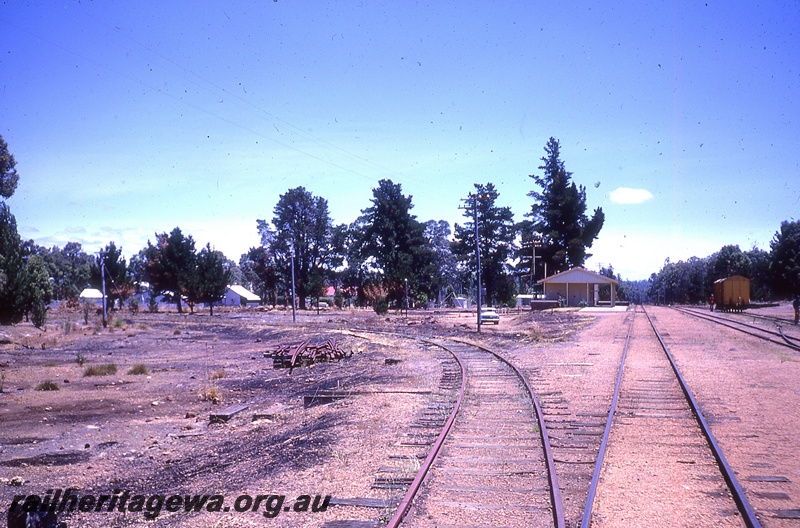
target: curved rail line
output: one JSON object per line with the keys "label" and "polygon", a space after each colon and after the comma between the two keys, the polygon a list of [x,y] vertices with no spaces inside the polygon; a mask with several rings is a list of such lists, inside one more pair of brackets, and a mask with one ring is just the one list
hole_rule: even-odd
{"label": "curved rail line", "polygon": [[584,514],[582,518],[580,526],[586,528],[590,527],[592,509],[607,446],[613,420],[616,411],[625,363],[627,355],[636,312],[634,311],[631,318],[627,333],[614,390],[611,404],[601,442],[584,509]]}
{"label": "curved rail line", "polygon": [[[399,526],[411,507],[413,500],[418,492],[421,485],[428,472],[436,459],[446,438],[450,431],[458,413],[466,391],[467,384],[466,367],[457,355],[451,353],[461,369],[461,378],[462,382],[456,402],[442,430],[433,444],[420,468],[405,494],[394,514],[387,524],[387,528],[395,528]],[[423,340],[423,342],[430,344],[440,345]],[[449,352],[446,347],[440,347]]]}
{"label": "curved rail line", "polygon": [[[776,323],[777,324],[788,324],[792,325],[794,324],[793,320],[787,317],[769,316],[761,314],[756,314],[751,311],[743,311],[738,314],[744,316],[751,317],[755,319],[761,319]],[[720,313],[719,311],[714,313]]]}
{"label": "curved rail line", "polygon": [[[688,315],[724,326],[784,347],[800,352],[800,338],[785,335],[780,325],[776,322],[778,330],[774,331],[741,321],[737,321],[730,318],[699,311],[683,307],[671,307],[675,310]],[[777,320],[760,316],[759,317],[775,322]],[[779,336],[780,340],[773,338]]]}
{"label": "curved rail line", "polygon": [[[749,528],[761,528],[761,524],[756,515],[734,473],[727,461],[686,381],[683,377],[672,355],[646,309],[642,306],[643,311],[649,322],[669,362],[684,395],[708,444],[745,524]],[[628,332],[609,414],[594,472],[581,524],[581,528],[589,528],[591,521],[591,516],[597,485],[599,478],[606,446],[620,390],[623,371],[630,341],[631,330],[633,326],[633,316]]]}
{"label": "curved rail line", "polygon": [[[451,354],[459,364],[462,371],[462,383],[458,398],[444,427],[431,447],[428,454],[391,519],[387,523],[387,528],[398,528],[410,509],[422,483],[433,466],[450,431],[460,408],[463,400],[468,381],[466,368],[461,358],[448,345],[446,341],[437,341],[398,334],[391,334],[417,340],[423,343],[439,347]],[[553,521],[555,528],[565,528],[564,511],[553,458],[546,427],[540,405],[527,379],[517,367],[497,353],[487,348],[465,341],[452,341],[469,346],[489,354],[494,358],[502,362],[512,370],[523,384],[532,402],[537,419],[547,468],[551,502],[553,514]]]}

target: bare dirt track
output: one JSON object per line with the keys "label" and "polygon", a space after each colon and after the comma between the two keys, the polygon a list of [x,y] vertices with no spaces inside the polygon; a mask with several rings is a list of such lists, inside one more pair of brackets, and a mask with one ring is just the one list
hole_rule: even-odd
{"label": "bare dirt track", "polygon": [[[0,346],[0,503],[6,511],[15,497],[74,487],[80,494],[111,495],[117,490],[146,495],[224,495],[229,511],[169,512],[163,507],[156,519],[146,519],[143,512],[74,512],[64,518],[69,526],[262,526],[317,527],[331,521],[349,519],[376,521],[389,517],[401,490],[372,487],[394,456],[407,456],[407,473],[415,472],[417,451],[399,447],[409,436],[409,427],[439,394],[443,360],[415,337],[453,337],[478,342],[504,354],[528,374],[553,427],[552,432],[563,447],[558,466],[571,527],[581,515],[595,448],[591,429],[582,429],[583,448],[569,434],[576,423],[592,425],[607,408],[624,340],[625,313],[571,312],[507,314],[498,327],[485,327],[482,335],[475,334],[474,315],[426,312],[380,317],[371,312],[326,311],[318,315],[302,313],[293,326],[290,313],[215,310],[215,315],[118,314],[122,323],[103,330],[94,318],[85,326],[80,313],[52,312],[46,333],[26,324],[0,329],[5,338]],[[783,514],[800,506],[800,451],[794,434],[800,396],[798,355],[663,308],[654,311],[672,350],[737,474],[751,497],[765,527],[797,526]],[[274,369],[264,354],[283,344],[296,344],[305,339],[320,343],[332,337],[352,356],[337,363],[322,363],[294,370]],[[325,512],[281,510],[267,519],[263,503],[258,511],[234,512],[233,500],[243,495],[285,495],[287,506],[300,495],[353,499],[362,506],[329,506]],[[326,390],[351,391],[351,396],[329,404],[303,408],[303,396]],[[209,415],[238,403],[248,406],[226,423],[210,424]],[[84,376],[86,367],[115,364],[116,375]],[[59,385],[56,391],[34,390],[45,380]],[[147,366],[147,374],[128,373],[138,363]],[[606,518],[603,526],[625,526]],[[402,360],[387,365],[386,358]],[[219,395],[219,404],[207,399]]]}

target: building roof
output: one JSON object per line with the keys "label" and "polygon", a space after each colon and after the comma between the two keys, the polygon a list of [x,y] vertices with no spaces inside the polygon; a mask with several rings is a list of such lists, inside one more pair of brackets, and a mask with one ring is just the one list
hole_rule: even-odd
{"label": "building roof", "polygon": [[721,283],[722,283],[729,280],[729,279],[750,281],[750,279],[746,277],[739,275],[733,275],[731,276],[719,279],[714,281],[714,284]]}
{"label": "building roof", "polygon": [[251,292],[242,286],[240,285],[228,285],[228,289],[235,293],[247,301],[252,302],[256,302],[262,300],[259,296]]}
{"label": "building roof", "polygon": [[592,271],[587,270],[581,267],[575,267],[538,281],[539,284],[587,283],[592,284],[619,284],[616,280]]}
{"label": "building roof", "polygon": [[103,299],[103,293],[97,289],[91,288],[86,288],[80,293],[79,298],[88,299]]}

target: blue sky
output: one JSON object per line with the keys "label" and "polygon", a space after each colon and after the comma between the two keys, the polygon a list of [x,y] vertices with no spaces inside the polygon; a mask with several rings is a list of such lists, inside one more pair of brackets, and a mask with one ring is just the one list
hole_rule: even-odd
{"label": "blue sky", "polygon": [[328,200],[334,222],[352,222],[368,206],[372,188],[384,177],[400,183],[413,200],[418,218],[461,222],[460,202],[476,183],[494,182],[500,193],[499,204],[510,206],[520,221],[531,206],[530,192],[548,137],[560,139],[562,158],[575,181],[586,186],[589,208],[602,207],[607,220],[586,267],[610,264],[627,279],[646,278],[666,260],[708,255],[726,244],[767,249],[782,220],[800,219],[800,5],[797,1],[621,2],[385,2],[272,0],[221,2],[5,1],[0,7],[0,130],[17,160],[21,184],[9,202],[22,235],[48,247],[78,240],[91,252],[113,240],[131,255],[155,235],[178,226],[201,246],[208,242],[234,260],[257,242],[256,218],[270,219],[279,195],[299,185]]}

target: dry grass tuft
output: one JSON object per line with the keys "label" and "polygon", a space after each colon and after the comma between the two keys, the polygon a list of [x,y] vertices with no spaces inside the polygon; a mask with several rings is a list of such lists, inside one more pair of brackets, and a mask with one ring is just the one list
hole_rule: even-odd
{"label": "dry grass tuft", "polygon": [[216,404],[220,403],[222,400],[222,392],[220,388],[216,386],[211,386],[201,391],[199,396],[202,401],[210,401]]}
{"label": "dry grass tuft", "polygon": [[147,366],[142,363],[138,363],[140,364],[136,364],[128,370],[128,375],[145,375],[149,374],[149,370]]}
{"label": "dry grass tuft", "polygon": [[114,364],[102,364],[104,365],[90,366],[85,368],[83,375],[84,377],[95,376],[99,376],[112,375],[117,373],[117,366]]}
{"label": "dry grass tuft", "polygon": [[543,339],[543,333],[541,328],[538,323],[534,322],[531,327],[524,329],[524,340],[531,342],[541,342]]}

